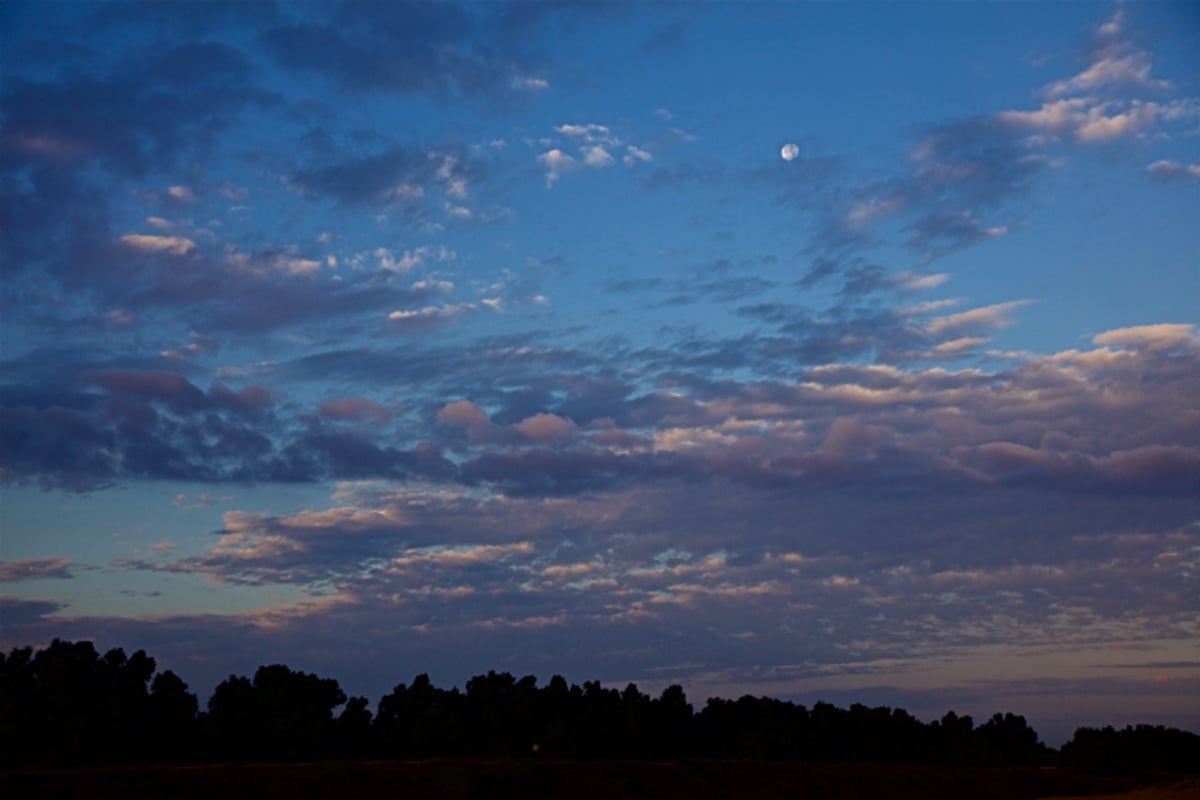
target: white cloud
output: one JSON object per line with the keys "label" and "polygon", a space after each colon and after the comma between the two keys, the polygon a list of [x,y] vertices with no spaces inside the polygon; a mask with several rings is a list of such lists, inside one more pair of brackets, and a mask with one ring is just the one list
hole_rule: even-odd
{"label": "white cloud", "polygon": [[194,241],[186,237],[128,234],[120,237],[120,241],[125,245],[144,252],[157,253],[168,253],[176,255],[184,255],[195,249],[196,245]]}
{"label": "white cloud", "polygon": [[639,162],[650,162],[653,158],[651,153],[643,149],[631,145],[626,148],[626,152],[622,160],[626,165],[631,166]]}
{"label": "white cloud", "polygon": [[552,186],[562,174],[575,168],[577,164],[575,159],[558,148],[554,148],[538,156],[538,160],[547,170],[547,187]]}
{"label": "white cloud", "polygon": [[1009,111],[998,115],[1001,122],[1053,135],[1069,135],[1080,143],[1103,143],[1143,133],[1160,122],[1196,114],[1194,101],[1156,102],[1146,99],[1146,95],[1160,94],[1173,88],[1172,82],[1151,77],[1152,60],[1149,54],[1134,47],[1126,29],[1123,11],[1119,9],[1110,19],[1098,27],[1091,50],[1093,58],[1085,69],[1072,77],[1048,84],[1043,91],[1047,101],[1035,111]]}
{"label": "white cloud", "polygon": [[1125,23],[1124,8],[1118,5],[1112,17],[1097,27],[1097,38],[1101,40],[1110,39],[1114,39],[1123,33],[1125,29]]}
{"label": "white cloud", "polygon": [[450,292],[456,287],[453,282],[441,280],[421,280],[413,283],[412,288],[418,291],[435,291]]}
{"label": "white cloud", "polygon": [[247,272],[261,274],[272,272],[285,272],[293,274],[311,274],[317,272],[321,265],[320,261],[302,257],[297,254],[296,248],[289,246],[281,252],[265,254],[250,254],[237,251],[235,247],[229,247],[225,259],[226,263],[235,268]]}
{"label": "white cloud", "polygon": [[384,191],[382,194],[384,201],[388,204],[396,204],[401,205],[413,202],[422,198],[424,194],[424,188],[420,185],[405,181],[401,181],[392,187]]}
{"label": "white cloud", "polygon": [[1163,91],[1171,88],[1170,81],[1150,79],[1149,74],[1151,66],[1148,55],[1140,52],[1118,57],[1104,57],[1091,64],[1086,70],[1069,79],[1055,82],[1045,89],[1048,97],[1059,97],[1070,94],[1091,92],[1113,86],[1118,86],[1156,91]]}
{"label": "white cloud", "polygon": [[873,198],[855,205],[847,212],[846,223],[853,227],[860,227],[872,223],[876,220],[890,216],[903,210],[906,204],[903,198],[897,197],[878,199]]}
{"label": "white cloud", "polygon": [[429,306],[416,310],[398,310],[390,313],[387,318],[394,322],[426,321],[447,320],[471,311],[475,309],[475,305],[471,303],[461,303],[452,305],[434,306]]}
{"label": "white cloud", "polygon": [[902,309],[902,312],[908,316],[919,316],[955,306],[962,302],[962,298],[944,298],[946,299],[933,300],[921,303]]}
{"label": "white cloud", "polygon": [[1076,127],[1086,118],[1085,109],[1089,101],[1084,98],[1076,98],[1053,101],[1043,104],[1041,108],[1035,111],[1008,111],[1000,113],[997,117],[1004,123],[1057,134]]}
{"label": "white cloud", "polygon": [[239,187],[228,184],[221,184],[216,187],[216,191],[223,197],[232,201],[237,201],[245,199],[249,195],[249,191],[243,187]]}
{"label": "white cloud", "polygon": [[[434,258],[441,263],[456,259],[456,253],[443,246],[436,248],[430,245],[424,245],[412,250],[407,250],[397,259],[390,249],[383,247],[376,248],[372,255],[378,260],[380,269],[395,272],[407,272],[423,264],[429,258]],[[355,258],[355,264],[361,263],[362,257]]]}
{"label": "white cloud", "polygon": [[1004,329],[1014,324],[1013,313],[1019,308],[1032,302],[1028,300],[1020,300],[991,305],[932,319],[926,325],[926,330],[931,334],[937,336],[957,336],[961,333],[967,333],[979,330]]}
{"label": "white cloud", "polygon": [[1144,132],[1161,122],[1195,116],[1200,112],[1195,103],[1188,101],[1173,101],[1166,103],[1136,100],[1127,102],[1099,101],[1093,98],[1081,97],[1046,102],[1036,111],[1005,111],[996,116],[1002,123],[1054,136],[1070,135],[1079,143],[1103,143]]}
{"label": "white cloud", "polygon": [[927,356],[933,359],[955,358],[974,350],[988,343],[990,339],[983,337],[963,337],[938,344]]}
{"label": "white cloud", "polygon": [[1111,330],[1093,337],[1092,343],[1103,346],[1114,346],[1138,350],[1165,350],[1183,346],[1200,347],[1200,336],[1194,324],[1155,324],[1157,325],[1134,326]]}
{"label": "white cloud", "polygon": [[177,201],[181,202],[190,203],[195,201],[195,196],[191,188],[183,185],[173,185],[168,188],[167,192],[168,196]]}
{"label": "white cloud", "polygon": [[904,273],[896,276],[896,281],[900,288],[910,291],[922,291],[932,289],[942,285],[950,279],[949,273],[938,273],[923,275],[916,275],[909,273]]}
{"label": "white cloud", "polygon": [[615,143],[610,134],[610,129],[604,125],[590,123],[588,124],[564,124],[557,126],[554,130],[563,135],[581,139],[587,142],[594,142]]}
{"label": "white cloud", "polygon": [[296,274],[310,274],[320,270],[320,262],[311,259],[299,258],[286,258],[279,261],[284,271]]}
{"label": "white cloud", "polygon": [[546,79],[535,77],[518,77],[513,79],[512,84],[514,88],[532,91],[544,91],[550,89],[550,84]]}
{"label": "white cloud", "polygon": [[602,147],[598,145],[589,145],[583,147],[584,161],[585,166],[594,167],[603,167],[608,166],[614,163],[614,159],[611,154]]}
{"label": "white cloud", "polygon": [[1188,164],[1167,160],[1159,160],[1147,166],[1146,171],[1153,179],[1158,181],[1185,180],[1200,181],[1200,164]]}
{"label": "white cloud", "polygon": [[417,563],[429,563],[446,566],[463,566],[498,561],[513,555],[532,555],[536,549],[529,541],[500,545],[467,545],[451,547],[436,547],[407,550],[392,561],[393,565],[402,566]]}
{"label": "white cloud", "polygon": [[1110,115],[1105,114],[1109,107],[1107,104],[1089,109],[1085,120],[1075,132],[1076,140],[1082,142],[1107,142],[1142,131],[1154,124],[1163,108],[1154,102],[1141,103],[1135,100],[1127,110]]}

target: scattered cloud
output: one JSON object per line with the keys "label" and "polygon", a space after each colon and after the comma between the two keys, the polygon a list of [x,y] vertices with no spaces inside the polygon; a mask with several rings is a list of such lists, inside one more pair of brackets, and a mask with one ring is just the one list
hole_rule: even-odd
{"label": "scattered cloud", "polygon": [[477,311],[477,306],[472,303],[457,303],[438,306],[428,306],[418,309],[392,311],[388,316],[389,326],[394,329],[401,330],[424,330],[431,326],[449,323],[462,316]]}
{"label": "scattered cloud", "polygon": [[397,146],[367,156],[341,155],[299,170],[292,175],[291,184],[301,192],[328,197],[345,207],[363,206],[400,211],[411,221],[425,222],[439,206],[440,198],[463,199],[466,195],[472,182],[481,176],[481,163],[470,160],[462,148],[427,149]]}
{"label": "scattered cloud", "polygon": [[1200,181],[1200,165],[1194,164],[1188,164],[1167,160],[1159,160],[1148,165],[1145,170],[1152,179],[1160,182],[1183,181]]}
{"label": "scattered cloud", "polygon": [[[743,89],[709,82],[715,106],[680,93],[673,111],[639,90],[621,108],[586,93],[606,79],[538,44],[589,37],[611,22],[591,6],[447,4],[287,7],[259,4],[103,7],[87,30],[66,19],[35,61],[18,54],[4,82],[0,172],[6,351],[0,365],[0,481],[31,508],[108,509],[121,489],[121,520],[98,514],[86,548],[42,556],[32,532],[0,567],[2,638],[13,645],[75,635],[155,648],[222,678],[265,652],[308,654],[308,668],[392,682],[397,663],[454,676],[474,666],[751,690],[801,692],[908,681],[918,695],[930,662],[978,675],[997,653],[1038,665],[1047,679],[1024,688],[1051,696],[1064,670],[1195,663],[1180,647],[1200,637],[1194,607],[1200,462],[1200,331],[1181,314],[1146,311],[1171,294],[1157,271],[1146,272],[1144,303],[1050,310],[1078,281],[1075,253],[1105,246],[1108,224],[1082,224],[1086,178],[1134,179],[1152,201],[1173,197],[1144,180],[1187,186],[1200,179],[1184,148],[1200,110],[1167,60],[1140,49],[1125,6],[1099,26],[1077,65],[1003,88],[1003,107],[946,101],[928,122],[907,118],[899,148],[796,129],[797,143],[730,136],[733,107],[755,102]],[[622,10],[652,35],[613,39],[636,59],[640,42],[687,48],[707,32],[660,8]],[[113,586],[130,578],[205,587],[138,616]],[[630,191],[606,207],[606,192],[561,196],[537,185],[621,177]],[[1018,280],[962,252],[994,247],[1022,258]],[[1037,211],[1054,202],[1063,247],[1039,249]],[[371,630],[391,631],[371,665],[351,658]],[[1004,292],[1035,273],[1046,300]],[[103,569],[86,565],[112,533],[115,550]],[[138,530],[139,501],[156,523]]]}

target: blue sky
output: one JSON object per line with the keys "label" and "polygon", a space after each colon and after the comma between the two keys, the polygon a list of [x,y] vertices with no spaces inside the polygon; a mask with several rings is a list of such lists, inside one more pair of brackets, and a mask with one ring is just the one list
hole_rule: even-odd
{"label": "blue sky", "polygon": [[1200,552],[1200,85],[1200,11],[1193,3],[211,4],[4,4],[0,139],[2,304],[0,645],[8,647],[67,637],[146,649],[205,694],[222,676],[276,660],[338,678],[348,691],[376,697],[420,670],[449,685],[488,669],[660,686],[679,681],[692,696],[752,694],[904,706],[918,714],[1021,712],[1053,741],[1081,724],[1153,721],[1200,729],[1197,562]]}

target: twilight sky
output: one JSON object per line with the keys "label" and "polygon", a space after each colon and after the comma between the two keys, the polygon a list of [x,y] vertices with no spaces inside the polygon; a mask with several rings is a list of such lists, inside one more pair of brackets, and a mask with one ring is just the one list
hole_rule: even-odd
{"label": "twilight sky", "polygon": [[2,349],[0,353],[0,647],[47,643],[54,635],[147,650],[205,697],[219,679],[274,661],[339,679],[347,692],[377,697],[421,670],[445,687],[490,669],[657,688],[679,681],[693,700],[744,694],[903,706],[918,714],[1020,712],[1054,745],[1080,724],[1150,721],[1200,730],[1200,69],[1200,5],[1193,3],[442,4],[206,2],[0,5]]}

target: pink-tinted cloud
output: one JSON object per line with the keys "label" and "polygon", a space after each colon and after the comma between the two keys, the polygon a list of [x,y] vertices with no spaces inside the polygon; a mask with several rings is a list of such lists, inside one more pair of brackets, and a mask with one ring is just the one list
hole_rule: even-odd
{"label": "pink-tinted cloud", "polygon": [[516,431],[525,438],[534,441],[548,441],[562,439],[571,435],[576,431],[576,425],[572,421],[553,414],[540,413],[523,420],[514,426]]}
{"label": "pink-tinted cloud", "polygon": [[1124,347],[1134,349],[1163,350],[1186,346],[1194,350],[1200,350],[1200,334],[1194,324],[1160,324],[1156,325],[1138,326],[1112,330],[1097,335],[1092,339],[1096,345]]}
{"label": "pink-tinted cloud", "polygon": [[26,580],[46,578],[57,578],[64,579],[73,577],[69,569],[71,563],[68,558],[53,556],[37,559],[29,559],[12,562],[0,562],[0,583],[13,583]]}
{"label": "pink-tinted cloud", "polygon": [[393,414],[393,410],[367,398],[356,397],[325,401],[318,406],[318,413],[327,419],[384,424],[390,420]]}
{"label": "pink-tinted cloud", "polygon": [[478,428],[490,425],[490,421],[486,413],[474,403],[468,400],[449,402],[441,408],[437,414],[438,421],[444,424],[470,428]]}

